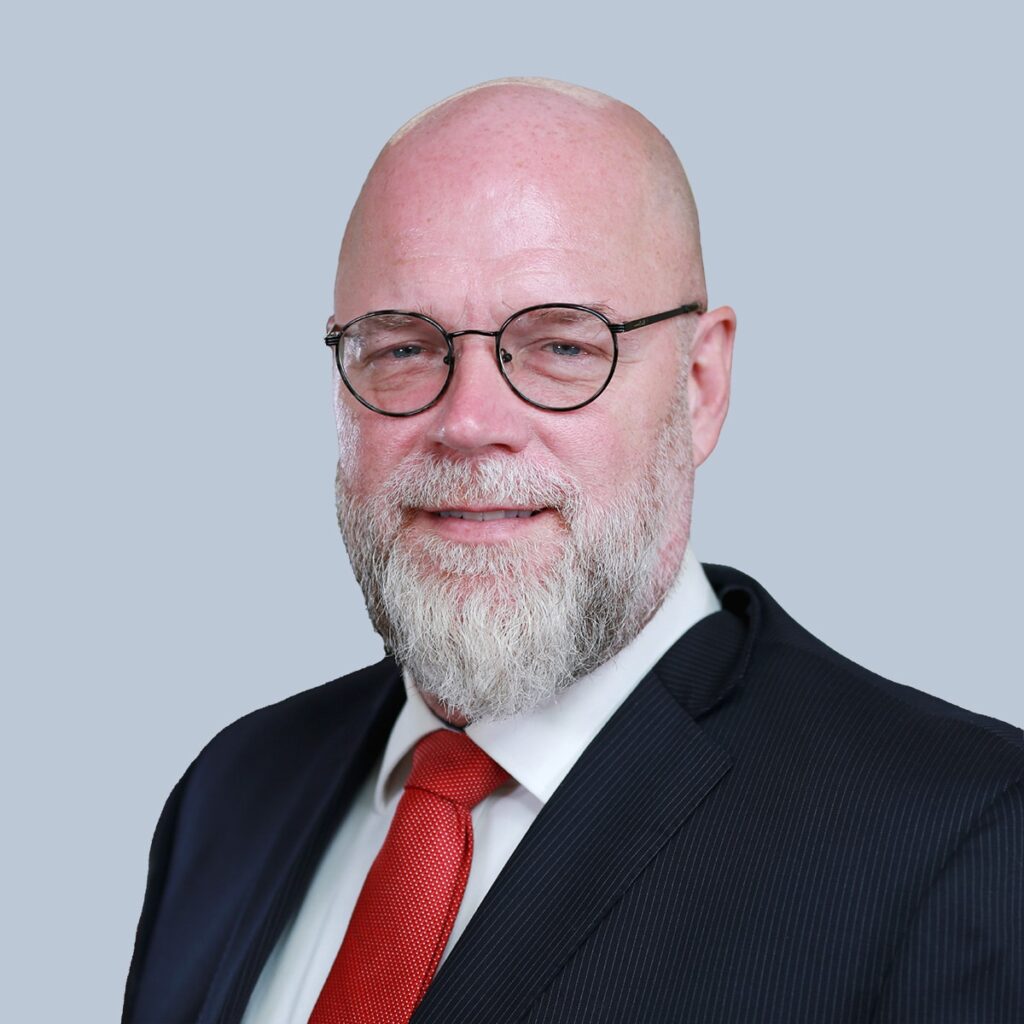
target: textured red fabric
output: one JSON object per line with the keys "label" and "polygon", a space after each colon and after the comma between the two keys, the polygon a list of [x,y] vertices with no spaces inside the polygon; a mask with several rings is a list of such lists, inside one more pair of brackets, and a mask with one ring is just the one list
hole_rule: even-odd
{"label": "textured red fabric", "polygon": [[412,769],[384,842],[364,882],[344,940],[310,1018],[310,1024],[400,1024],[408,1021],[431,981],[439,963],[460,906],[471,862],[473,843],[471,809],[510,776],[463,733],[440,729],[422,738],[414,750]]}

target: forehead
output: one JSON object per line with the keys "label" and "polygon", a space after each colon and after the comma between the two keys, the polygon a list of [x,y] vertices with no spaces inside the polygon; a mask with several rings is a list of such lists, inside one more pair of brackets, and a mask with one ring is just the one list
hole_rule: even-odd
{"label": "forehead", "polygon": [[338,278],[339,315],[392,305],[408,308],[441,302],[447,316],[463,311],[450,308],[484,295],[496,313],[543,301],[595,301],[617,308],[625,297],[637,304],[662,291],[657,259],[658,230],[642,160],[629,161],[601,122],[584,116],[571,121],[563,115],[521,119],[503,132],[500,117],[469,117],[430,131],[409,134],[382,156],[367,182],[346,236]]}

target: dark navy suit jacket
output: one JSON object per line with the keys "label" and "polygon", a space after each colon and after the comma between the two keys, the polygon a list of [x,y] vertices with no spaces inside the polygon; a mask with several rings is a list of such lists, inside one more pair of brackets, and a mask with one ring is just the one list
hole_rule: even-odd
{"label": "dark navy suit jacket", "polygon": [[[1024,1021],[1024,747],[1020,730],[877,677],[832,651],[796,624],[756,582],[733,569],[706,567],[724,609],[692,627],[633,692],[549,800],[472,918],[414,1016],[415,1024],[698,1022],[1005,1024]],[[397,667],[389,660],[242,718],[217,736],[194,762],[168,799],[153,840],[148,884],[126,991],[124,1021],[139,1024],[238,1022],[269,952],[301,901],[319,858],[383,747],[404,696]]]}

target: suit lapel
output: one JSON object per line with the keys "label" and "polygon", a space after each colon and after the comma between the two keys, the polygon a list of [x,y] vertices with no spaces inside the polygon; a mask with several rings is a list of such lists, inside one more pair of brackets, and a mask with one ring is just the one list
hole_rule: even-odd
{"label": "suit lapel", "polygon": [[391,661],[362,673],[363,678],[339,688],[338,721],[345,725],[320,751],[311,752],[312,765],[289,808],[280,811],[282,823],[273,847],[266,856],[264,870],[244,906],[212,982],[198,1024],[233,1024],[241,1019],[258,976],[283,927],[305,893],[319,859],[383,746],[405,696],[398,671]]}
{"label": "suit lapel", "polygon": [[742,674],[751,634],[735,616],[724,610],[702,621],[685,635],[634,691],[584,753],[536,819],[467,926],[413,1018],[414,1024],[436,1024],[480,1020],[483,1007],[488,1024],[518,1020],[612,907],[730,769],[730,756],[707,737],[694,719],[730,696]]}

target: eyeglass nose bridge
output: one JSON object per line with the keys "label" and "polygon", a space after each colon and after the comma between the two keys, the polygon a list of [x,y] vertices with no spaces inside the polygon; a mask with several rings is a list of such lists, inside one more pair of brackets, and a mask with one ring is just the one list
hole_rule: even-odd
{"label": "eyeglass nose bridge", "polygon": [[454,340],[455,338],[467,335],[474,335],[485,336],[495,338],[499,335],[500,331],[487,331],[471,329],[466,329],[453,332],[446,332],[447,336],[450,340]]}
{"label": "eyeglass nose bridge", "polygon": [[[512,355],[503,349],[497,348],[497,342],[502,332],[498,330],[490,331],[471,329],[466,329],[452,332],[444,332],[450,347],[456,338],[469,335],[488,337],[495,339],[498,357],[502,363],[506,364],[512,361]],[[454,351],[450,350],[443,360],[446,365],[453,368],[455,361]]]}

